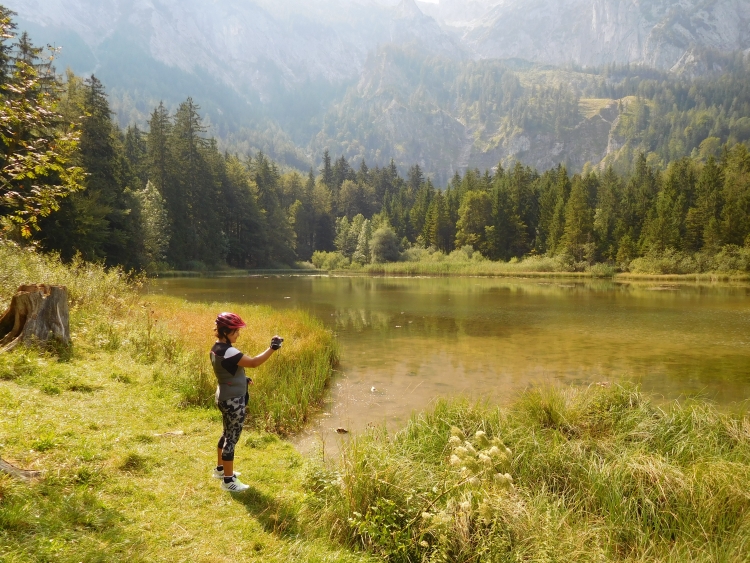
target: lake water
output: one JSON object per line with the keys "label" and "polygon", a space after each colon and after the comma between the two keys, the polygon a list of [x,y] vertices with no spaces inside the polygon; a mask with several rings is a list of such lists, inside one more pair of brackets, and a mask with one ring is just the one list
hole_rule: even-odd
{"label": "lake water", "polygon": [[461,395],[504,403],[531,386],[550,384],[588,384],[600,382],[635,381],[661,401],[701,395],[731,409],[750,397],[750,285],[711,285],[522,279],[333,277],[323,276],[261,276],[237,278],[180,278],[154,281],[150,291],[201,301],[258,303],[280,308],[301,308],[312,312],[337,334],[342,348],[342,360],[324,409],[303,441],[333,441],[337,426],[353,431],[384,422],[393,429],[403,424],[412,412],[424,408],[437,397]]}

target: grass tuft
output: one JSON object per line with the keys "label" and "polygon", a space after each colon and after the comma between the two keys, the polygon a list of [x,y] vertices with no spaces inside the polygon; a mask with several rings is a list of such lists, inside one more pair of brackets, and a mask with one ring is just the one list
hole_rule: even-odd
{"label": "grass tuft", "polygon": [[[593,387],[586,389],[537,389],[526,392],[510,408],[501,410],[459,401],[439,401],[431,411],[413,417],[405,429],[391,436],[379,428],[353,440],[344,450],[340,467],[328,467],[321,462],[308,468],[307,486],[310,496],[305,510],[311,526],[347,546],[359,547],[392,561],[616,560],[711,561],[743,561],[750,538],[750,438],[748,417],[723,414],[706,402],[685,402],[663,410],[652,405],[635,387]],[[489,455],[493,442],[501,452]],[[501,456],[507,446],[507,463]]]}

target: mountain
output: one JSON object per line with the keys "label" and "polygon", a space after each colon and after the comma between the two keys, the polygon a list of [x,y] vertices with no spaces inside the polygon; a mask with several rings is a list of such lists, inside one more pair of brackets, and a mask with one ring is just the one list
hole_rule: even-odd
{"label": "mountain", "polygon": [[[351,159],[365,158],[372,164],[386,164],[392,157],[402,169],[416,162],[438,179],[469,167],[489,167],[516,158],[542,168],[564,162],[576,170],[635,145],[657,154],[672,132],[661,131],[648,146],[641,133],[621,133],[629,110],[651,112],[642,126],[648,128],[660,104],[640,106],[629,102],[649,80],[687,84],[704,76],[720,77],[732,64],[728,53],[750,52],[750,0],[441,0],[437,3],[411,0],[47,0],[0,0],[18,13],[18,27],[29,31],[34,41],[63,47],[56,64],[82,74],[95,73],[104,83],[121,124],[145,123],[152,108],[162,100],[172,109],[190,95],[200,104],[212,134],[228,149],[240,152],[262,150],[287,165],[304,169],[315,163],[325,148]],[[742,112],[731,118],[729,105],[716,114],[727,123],[717,130],[696,129],[669,154],[688,153],[710,135],[722,141],[733,138],[736,120],[750,117]],[[633,71],[606,70],[613,64],[634,64]],[[689,98],[679,89],[680,102]]]}
{"label": "mountain", "polygon": [[479,19],[464,25],[462,39],[466,47],[478,58],[519,58],[551,64],[570,64],[597,66],[613,63],[637,63],[661,69],[674,69],[696,46],[726,52],[750,49],[750,2],[734,0],[528,0],[521,2],[506,0],[495,5]]}

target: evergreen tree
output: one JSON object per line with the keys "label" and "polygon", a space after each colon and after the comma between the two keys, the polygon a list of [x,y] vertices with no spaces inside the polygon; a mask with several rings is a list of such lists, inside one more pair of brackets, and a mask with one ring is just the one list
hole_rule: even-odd
{"label": "evergreen tree", "polygon": [[736,145],[728,154],[725,159],[724,174],[724,184],[721,195],[723,205],[720,222],[721,235],[723,244],[740,245],[750,245],[750,151],[743,145]]}
{"label": "evergreen tree", "polygon": [[489,194],[483,191],[468,191],[463,199],[459,211],[459,218],[457,223],[456,248],[470,246],[483,253],[487,253],[487,236],[486,227],[491,224],[492,205]]}
{"label": "evergreen tree", "polygon": [[[593,262],[593,226],[594,220],[593,211],[589,201],[589,191],[586,179],[577,174],[572,182],[570,195],[565,205],[565,222],[564,233],[561,241],[562,247],[566,253],[571,254],[578,263],[586,258]],[[589,178],[595,179],[595,175],[590,175]]]}
{"label": "evergreen tree", "polygon": [[595,210],[593,227],[598,247],[598,253],[601,258],[610,261],[615,260],[617,253],[617,236],[616,229],[619,210],[619,200],[622,187],[619,178],[610,165],[606,170],[601,179],[600,186],[597,192],[597,201]]}
{"label": "evergreen tree", "polygon": [[267,259],[268,263],[291,264],[295,257],[293,253],[294,243],[294,232],[289,223],[288,217],[280,204],[278,196],[278,189],[279,175],[276,166],[261,152],[251,162],[251,176],[254,180],[258,191],[258,202],[265,213],[268,242]]}
{"label": "evergreen tree", "polygon": [[158,271],[166,261],[169,244],[169,220],[164,199],[156,188],[151,182],[147,182],[146,186],[136,193],[140,214],[140,220],[141,238],[143,246],[143,254],[138,262],[148,271]]}

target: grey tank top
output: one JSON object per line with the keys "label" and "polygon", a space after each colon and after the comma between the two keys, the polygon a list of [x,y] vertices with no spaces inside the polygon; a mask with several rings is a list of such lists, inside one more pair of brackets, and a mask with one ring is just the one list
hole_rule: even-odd
{"label": "grey tank top", "polygon": [[216,401],[223,401],[234,398],[246,396],[247,391],[247,380],[244,368],[239,366],[238,363],[243,356],[242,352],[228,344],[220,342],[216,342],[210,351],[210,358],[211,362],[217,381]]}

